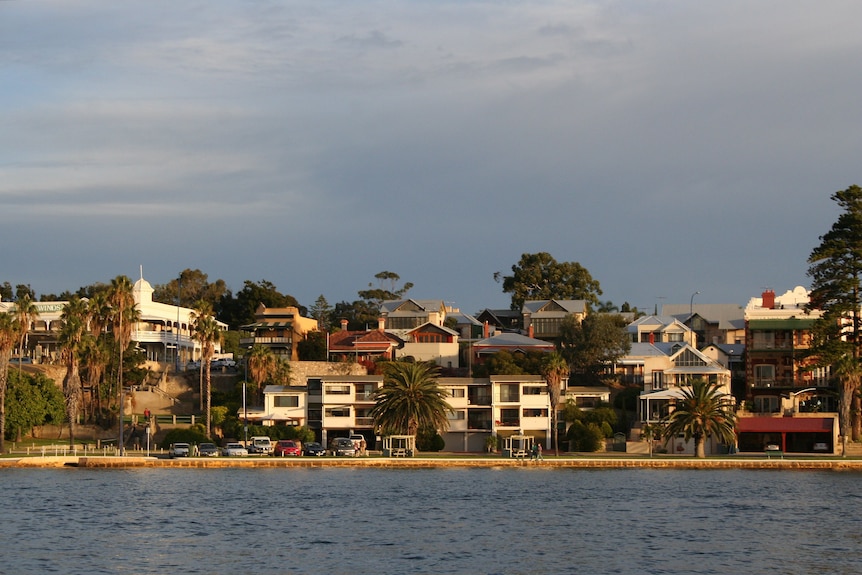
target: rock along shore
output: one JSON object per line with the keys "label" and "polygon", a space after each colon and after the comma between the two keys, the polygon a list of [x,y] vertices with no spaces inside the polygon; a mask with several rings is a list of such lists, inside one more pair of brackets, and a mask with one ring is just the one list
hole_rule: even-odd
{"label": "rock along shore", "polygon": [[812,470],[862,470],[862,459],[795,459],[791,457],[780,458],[715,458],[705,459],[683,458],[650,458],[616,457],[593,458],[586,456],[552,458],[539,461],[482,457],[384,458],[380,457],[358,458],[183,458],[173,459],[139,456],[47,456],[0,459],[0,467],[66,467],[114,469],[121,468],[166,468],[189,469],[246,468],[335,468],[339,467],[395,469],[438,468],[525,468],[545,469],[564,468],[587,469],[640,468],[667,469],[787,469]]}

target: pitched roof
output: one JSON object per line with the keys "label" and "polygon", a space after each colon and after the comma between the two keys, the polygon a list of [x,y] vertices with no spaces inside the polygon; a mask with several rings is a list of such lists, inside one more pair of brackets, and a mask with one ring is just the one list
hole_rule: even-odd
{"label": "pitched roof", "polygon": [[719,329],[728,330],[744,329],[744,308],[737,304],[703,304],[697,303],[692,306],[688,304],[666,304],[661,307],[661,314],[671,316],[684,322],[693,314],[698,315],[708,322],[717,324]]}
{"label": "pitched roof", "polygon": [[562,312],[571,314],[578,313],[586,313],[586,300],[562,300],[553,299],[549,300],[537,300],[525,301],[521,312],[533,314],[544,312]]}

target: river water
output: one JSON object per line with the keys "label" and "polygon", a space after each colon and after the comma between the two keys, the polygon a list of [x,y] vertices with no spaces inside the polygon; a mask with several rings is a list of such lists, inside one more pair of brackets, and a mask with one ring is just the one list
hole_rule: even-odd
{"label": "river water", "polygon": [[0,469],[0,573],[7,574],[407,574],[702,574],[858,574],[862,536],[862,473],[833,471],[478,469],[124,469],[13,469]]}

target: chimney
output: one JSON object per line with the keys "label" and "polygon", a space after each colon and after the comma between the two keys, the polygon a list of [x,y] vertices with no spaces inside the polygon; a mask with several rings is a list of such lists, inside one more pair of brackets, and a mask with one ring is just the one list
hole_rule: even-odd
{"label": "chimney", "polygon": [[348,325],[348,320],[346,319],[341,319],[341,327],[342,331],[347,331]]}
{"label": "chimney", "polygon": [[385,329],[385,318],[383,317],[379,317],[378,320],[378,330],[380,331],[384,331]]}
{"label": "chimney", "polygon": [[485,339],[489,338],[489,322],[485,320],[483,328],[483,338]]}
{"label": "chimney", "polygon": [[775,309],[775,294],[773,290],[766,289],[762,294],[762,307],[766,309]]}
{"label": "chimney", "polygon": [[528,335],[530,338],[534,338],[534,326],[531,324],[528,329]]}

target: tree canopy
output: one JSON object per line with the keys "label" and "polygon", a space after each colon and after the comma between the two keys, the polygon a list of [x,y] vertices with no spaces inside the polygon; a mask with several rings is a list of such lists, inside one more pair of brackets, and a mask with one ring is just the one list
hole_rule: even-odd
{"label": "tree canopy", "polygon": [[607,366],[612,364],[627,354],[631,348],[631,339],[626,329],[626,322],[621,315],[614,313],[592,313],[579,322],[573,315],[563,319],[560,329],[561,336],[559,340],[560,352],[568,362],[583,384],[597,384],[602,380]]}
{"label": "tree canopy", "polygon": [[[862,188],[855,185],[841,191],[835,192],[831,197],[843,210],[829,231],[820,237],[820,244],[813,249],[808,259],[809,266],[808,274],[812,279],[809,308],[823,311],[822,315],[817,321],[812,331],[813,343],[811,351],[820,366],[841,366],[835,371],[842,380],[840,387],[843,394],[851,396],[853,409],[852,432],[854,439],[859,438],[862,425],[860,418],[859,378],[852,375],[859,371],[860,349],[862,342],[862,320],[860,316],[862,272]],[[842,411],[851,408],[849,398],[840,402]],[[841,413],[841,421],[849,420],[849,414]]]}
{"label": "tree canopy", "polygon": [[665,441],[682,434],[686,441],[695,439],[695,455],[700,458],[705,457],[705,440],[713,436],[728,445],[734,444],[736,436],[735,432],[736,414],[733,410],[731,398],[722,392],[719,384],[708,382],[702,379],[694,379],[690,386],[682,388],[682,397],[676,400],[672,411],[661,420]]}
{"label": "tree canopy", "polygon": [[[511,294],[511,309],[520,310],[526,300],[569,299],[586,300],[590,305],[600,306],[599,297],[602,293],[599,282],[593,279],[586,268],[575,262],[557,262],[547,251],[533,254],[524,253],[518,263],[512,266],[512,276],[502,276],[503,292]],[[493,277],[500,282],[501,275],[498,271]]]}
{"label": "tree canopy", "polygon": [[375,394],[375,404],[370,414],[383,434],[406,434],[416,436],[419,429],[431,429],[444,431],[448,429],[448,420],[447,415],[452,409],[446,400],[447,392],[438,385],[437,375],[439,370],[434,364],[396,361],[385,363],[383,386]]}

